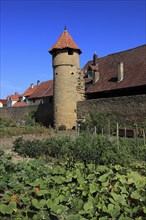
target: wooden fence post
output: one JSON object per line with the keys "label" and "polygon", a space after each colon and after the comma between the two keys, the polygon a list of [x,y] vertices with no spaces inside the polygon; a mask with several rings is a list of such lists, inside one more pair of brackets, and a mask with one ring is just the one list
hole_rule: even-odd
{"label": "wooden fence post", "polygon": [[107,132],[107,141],[110,141],[110,121],[108,121]]}
{"label": "wooden fence post", "polygon": [[144,145],[144,147],[146,143],[145,140],[145,132],[143,128],[143,135]]}
{"label": "wooden fence post", "polygon": [[102,138],[104,133],[103,131],[103,127],[102,129]]}
{"label": "wooden fence post", "polygon": [[139,146],[138,133],[138,127],[136,123],[136,133],[135,131],[136,135],[135,134],[136,141],[136,145]]}
{"label": "wooden fence post", "polygon": [[77,132],[79,138],[80,130],[80,124],[77,124]]}
{"label": "wooden fence post", "polygon": [[95,125],[94,129],[94,133],[96,137],[97,131],[97,127]]}
{"label": "wooden fence post", "polygon": [[118,151],[119,149],[119,126],[117,121],[116,128],[116,136]]}
{"label": "wooden fence post", "polygon": [[124,129],[124,135],[126,139],[126,126]]}

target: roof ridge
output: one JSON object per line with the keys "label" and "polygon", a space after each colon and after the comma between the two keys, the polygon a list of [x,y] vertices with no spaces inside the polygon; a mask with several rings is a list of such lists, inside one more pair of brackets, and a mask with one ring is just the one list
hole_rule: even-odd
{"label": "roof ridge", "polygon": [[[104,57],[112,55],[121,53],[133,50],[138,49],[138,48],[146,46],[146,44],[145,44],[132,48],[125,50],[124,50],[117,52],[109,54],[105,56]],[[103,58],[102,56],[101,58]],[[99,57],[99,59],[100,59],[100,58]]]}

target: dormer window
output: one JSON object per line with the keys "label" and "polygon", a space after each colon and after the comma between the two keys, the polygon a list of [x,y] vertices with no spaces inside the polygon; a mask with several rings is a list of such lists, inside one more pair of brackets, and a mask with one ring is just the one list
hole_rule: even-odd
{"label": "dormer window", "polygon": [[69,48],[68,51],[68,55],[73,55],[73,49]]}
{"label": "dormer window", "polygon": [[92,76],[92,71],[91,70],[87,72],[88,79],[89,78],[93,77]]}

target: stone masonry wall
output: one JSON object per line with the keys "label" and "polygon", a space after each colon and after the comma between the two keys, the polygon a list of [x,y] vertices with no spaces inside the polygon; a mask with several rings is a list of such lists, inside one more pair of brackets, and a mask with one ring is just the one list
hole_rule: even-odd
{"label": "stone masonry wall", "polygon": [[32,105],[21,107],[6,107],[0,108],[0,118],[5,118],[12,119],[16,121],[20,121],[25,120],[32,111],[36,111],[36,117],[37,121],[38,121],[44,124],[45,125],[53,124],[53,103],[47,103],[45,104],[36,105]]}
{"label": "stone masonry wall", "polygon": [[[99,99],[80,101],[77,104],[77,116],[78,118],[82,118],[84,117],[92,111],[107,113],[111,114],[115,116],[116,116],[118,122],[125,120],[130,123],[142,123],[146,122],[146,95],[136,95],[138,96],[120,97],[119,97]],[[9,118],[13,119],[17,121],[25,120],[31,111],[36,111],[36,116],[38,121],[41,122],[46,125],[53,124],[53,103],[48,103],[46,104],[37,105],[33,105],[22,107],[6,107],[0,108],[0,118]]]}
{"label": "stone masonry wall", "polygon": [[96,99],[91,100],[81,101],[77,103],[77,117],[79,118],[83,118],[92,111],[93,111],[112,114],[113,115],[116,117],[117,121],[126,121],[130,123],[144,123],[144,120],[146,124],[146,95],[139,95],[135,96],[128,96],[108,98]]}
{"label": "stone masonry wall", "polygon": [[77,115],[76,110],[77,112],[77,101],[82,100],[83,95],[84,91],[83,90],[84,86],[82,84],[81,79],[82,74],[80,73],[79,62],[79,55],[78,51],[73,51],[73,54],[71,55],[68,54],[68,49],[63,49],[62,51],[58,50],[53,58],[53,64],[54,86],[54,124],[56,128],[58,128],[62,125],[63,125],[68,129],[70,129],[76,126]]}

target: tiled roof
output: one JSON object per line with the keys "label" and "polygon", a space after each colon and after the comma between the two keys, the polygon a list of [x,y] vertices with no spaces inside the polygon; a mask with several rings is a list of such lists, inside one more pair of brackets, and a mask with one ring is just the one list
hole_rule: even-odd
{"label": "tiled roof", "polygon": [[34,93],[34,92],[37,88],[39,86],[35,85],[34,84],[33,88],[29,87],[21,96],[21,97],[24,96],[26,97],[29,96]]}
{"label": "tiled roof", "polygon": [[5,99],[0,99],[0,102],[3,104],[7,104],[7,100]]}
{"label": "tiled roof", "polygon": [[16,102],[13,106],[15,107],[26,106],[27,106],[26,102]]}
{"label": "tiled roof", "polygon": [[[94,84],[90,85],[86,92],[87,93],[94,93],[112,90],[122,89],[131,87],[142,86],[146,86],[146,45],[143,45],[138,47],[124,51],[117,53],[112,54],[98,59],[99,80]],[[122,61],[124,65],[124,77],[122,81],[117,83],[118,68],[117,66],[119,61]],[[89,61],[84,67],[83,69],[86,73],[86,69],[91,65],[93,61]]]}
{"label": "tiled roof", "polygon": [[60,36],[56,42],[51,48],[49,51],[52,55],[53,50],[57,49],[61,49],[68,48],[75,49],[79,51],[79,53],[83,53],[81,51],[74,41],[70,35],[67,30],[64,30],[64,31]]}
{"label": "tiled roof", "polygon": [[12,99],[14,101],[18,101],[19,100],[20,94],[15,94],[7,96],[7,100]]}
{"label": "tiled roof", "polygon": [[53,96],[53,80],[49,80],[41,83],[40,84],[33,93],[34,94],[31,94],[29,98],[31,99],[32,98],[37,98],[49,96]]}
{"label": "tiled roof", "polygon": [[85,84],[90,83],[92,82],[93,78],[91,77],[89,78],[84,78],[84,80]]}
{"label": "tiled roof", "polygon": [[97,71],[98,70],[98,66],[95,66],[91,64],[89,65],[91,69]]}

